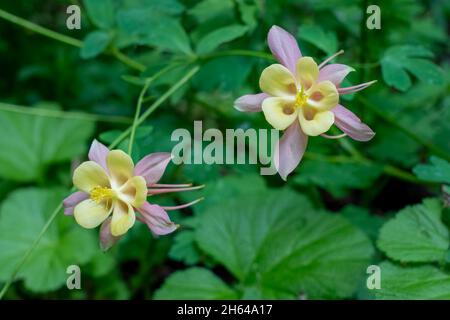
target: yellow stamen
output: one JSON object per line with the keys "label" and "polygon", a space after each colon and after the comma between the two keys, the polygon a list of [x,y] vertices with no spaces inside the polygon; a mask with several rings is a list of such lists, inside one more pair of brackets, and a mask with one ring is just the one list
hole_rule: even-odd
{"label": "yellow stamen", "polygon": [[303,88],[300,90],[302,91],[298,91],[296,96],[295,103],[296,107],[302,107],[306,102],[308,98],[308,97],[304,92]]}
{"label": "yellow stamen", "polygon": [[115,196],[115,192],[111,189],[107,187],[99,187],[99,186],[93,188],[90,193],[90,198],[94,201],[98,203],[99,203],[104,200],[106,200],[113,199]]}

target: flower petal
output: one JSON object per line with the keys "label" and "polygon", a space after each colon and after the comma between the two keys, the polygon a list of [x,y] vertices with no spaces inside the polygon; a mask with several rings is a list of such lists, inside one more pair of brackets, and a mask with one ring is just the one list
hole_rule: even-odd
{"label": "flower petal", "polygon": [[106,160],[107,156],[110,151],[109,150],[106,146],[94,139],[91,145],[88,155],[89,160],[96,162],[100,165],[106,170],[107,170]]}
{"label": "flower petal", "polygon": [[111,234],[116,237],[124,234],[134,225],[136,217],[133,208],[127,203],[118,199],[115,203],[111,223]]}
{"label": "flower petal", "polygon": [[307,145],[308,137],[304,134],[300,128],[299,122],[295,121],[285,132],[279,142],[277,143],[275,151],[275,166],[283,180],[286,180],[288,175],[297,167],[301,160],[304,154]]}
{"label": "flower petal", "polygon": [[292,35],[285,30],[277,26],[272,26],[268,34],[268,44],[271,51],[275,58],[292,72],[294,75],[296,71],[296,66],[297,60],[301,58],[301,52],[296,40]]}
{"label": "flower petal", "polygon": [[172,158],[170,153],[165,153],[161,152],[159,153],[154,153],[148,155],[138,162],[134,170],[134,175],[141,176],[145,178],[147,185],[151,185],[156,183],[160,180],[163,175],[166,168]]}
{"label": "flower petal", "polygon": [[305,90],[309,89],[312,85],[316,83],[319,73],[318,64],[310,57],[303,57],[298,60],[296,65],[297,71],[297,78],[302,86]]}
{"label": "flower petal", "polygon": [[309,89],[307,93],[309,97],[307,101],[307,105],[314,108],[314,109],[323,111],[327,110],[331,110],[333,108],[338,104],[339,100],[339,95],[335,86],[331,81],[327,80],[314,85]]}
{"label": "flower petal", "polygon": [[294,105],[294,101],[288,99],[276,97],[272,97],[264,100],[262,107],[263,112],[266,119],[275,129],[282,130],[286,129],[290,125],[296,120],[298,112]]}
{"label": "flower petal", "polygon": [[115,187],[119,187],[125,183],[133,176],[134,166],[133,162],[130,156],[121,150],[113,150],[109,152],[106,160],[108,169],[111,177],[112,183]]}
{"label": "flower petal", "polygon": [[337,105],[332,111],[335,116],[335,125],[350,137],[355,140],[360,141],[369,141],[376,135],[370,127],[363,123],[361,121],[356,115],[346,108],[341,105]]}
{"label": "flower petal", "polygon": [[257,94],[253,94],[245,95],[237,99],[234,103],[236,109],[242,112],[258,112],[262,111],[261,107],[263,100],[269,97],[269,95],[265,93],[261,93]]}
{"label": "flower petal", "polygon": [[74,209],[74,215],[75,219],[80,226],[90,229],[99,226],[109,215],[111,211],[111,206],[108,206],[103,203],[98,203],[90,199],[88,199],[79,203]]}
{"label": "flower petal", "polygon": [[95,187],[110,187],[109,179],[104,169],[97,163],[93,161],[84,162],[74,170],[73,177],[73,182],[76,187],[80,190],[88,193]]}
{"label": "flower petal", "polygon": [[362,83],[354,86],[341,88],[338,88],[338,93],[342,95],[345,94],[349,94],[357,92],[362,90],[377,82],[377,80],[373,80],[373,81]]}
{"label": "flower petal", "polygon": [[265,93],[275,97],[288,97],[292,96],[295,97],[297,90],[296,80],[290,71],[285,67],[279,64],[273,64],[263,70],[260,77],[259,83],[261,90]]}
{"label": "flower petal", "polygon": [[80,202],[89,198],[89,194],[88,194],[84,192],[77,192],[73,193],[63,200],[64,212],[65,215],[73,215],[74,207]]}
{"label": "flower petal", "polygon": [[330,111],[323,111],[315,113],[312,119],[307,118],[304,112],[305,108],[302,108],[302,110],[299,114],[299,119],[302,131],[306,134],[310,136],[317,136],[328,131],[334,122],[334,113]]}
{"label": "flower petal", "polygon": [[147,185],[145,179],[141,176],[134,176],[125,183],[120,189],[119,198],[137,208],[139,208],[146,201],[147,197]]}
{"label": "flower petal", "polygon": [[111,217],[108,217],[102,224],[100,228],[99,237],[99,241],[100,247],[102,251],[106,251],[112,247],[115,243],[121,239],[121,237],[117,237],[112,235],[111,232]]}
{"label": "flower petal", "polygon": [[343,64],[329,64],[320,69],[319,74],[317,81],[320,82],[327,80],[331,81],[336,87],[340,85],[340,84],[344,79],[350,72],[354,71],[356,70],[351,67]]}
{"label": "flower petal", "polygon": [[147,225],[150,229],[155,235],[165,235],[170,233],[176,230],[178,226],[171,221],[166,211],[161,207],[157,205],[151,205],[150,203],[146,202],[139,210],[143,217]]}

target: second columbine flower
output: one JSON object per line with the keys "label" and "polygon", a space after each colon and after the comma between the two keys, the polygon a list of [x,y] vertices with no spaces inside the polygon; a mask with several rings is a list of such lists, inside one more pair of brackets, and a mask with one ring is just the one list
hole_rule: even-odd
{"label": "second columbine flower", "polygon": [[281,177],[285,180],[290,173],[297,167],[306,149],[308,137],[320,135],[327,138],[337,138],[325,134],[334,124],[344,132],[339,137],[346,135],[358,141],[368,141],[376,134],[348,109],[339,104],[339,96],[362,90],[376,81],[373,81],[346,88],[340,86],[342,81],[353,68],[342,64],[326,64],[336,56],[343,52],[341,51],[326,60],[319,65],[310,57],[303,57],[294,37],[280,27],[274,26],[270,30],[268,36],[268,43],[273,55],[280,63],[269,66],[262,72],[259,83],[262,93],[243,96],[235,101],[235,106],[239,111],[248,112],[257,112],[262,111],[267,121],[276,129],[285,131],[282,137],[276,146],[275,155],[275,166]]}

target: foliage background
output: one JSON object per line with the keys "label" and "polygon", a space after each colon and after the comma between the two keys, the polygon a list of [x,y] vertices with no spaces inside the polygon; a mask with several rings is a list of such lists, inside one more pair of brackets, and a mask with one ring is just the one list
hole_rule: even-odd
{"label": "foliage background", "polygon": [[[204,120],[204,128],[267,128],[261,114],[242,114],[233,109],[233,100],[246,93],[256,92],[260,71],[271,62],[266,40],[268,29],[275,23],[295,34],[304,53],[320,61],[342,48],[346,52],[336,60],[356,68],[345,85],[378,78],[377,84],[342,101],[378,133],[371,142],[363,144],[345,139],[334,141],[318,138],[312,139],[303,162],[285,184],[278,176],[260,177],[256,165],[171,165],[164,179],[168,182],[207,184],[201,193],[206,199],[191,209],[170,215],[183,226],[172,235],[154,239],[143,225],[136,225],[119,244],[105,254],[98,249],[96,231],[83,230],[69,217],[58,215],[4,297],[11,299],[128,299],[132,298],[247,299],[261,298],[306,299],[450,299],[449,202],[450,166],[449,49],[448,32],[449,2],[404,0],[389,1],[201,0],[88,0],[82,1],[32,0],[24,1],[2,1],[0,8],[0,117],[0,284],[6,283],[18,262],[39,234],[50,214],[71,188],[71,168],[83,161],[93,137],[109,144],[131,124],[143,79],[159,74],[148,90],[144,110],[197,65],[201,70],[180,89],[170,96],[138,129],[132,155],[136,160],[150,152],[171,150],[170,133],[176,128],[192,129],[194,120]],[[5,11],[79,40],[50,39],[4,19]],[[82,290],[66,290],[66,266],[73,264],[82,266]],[[82,30],[66,29],[66,7],[73,3],[82,7]],[[382,30],[365,29],[367,5],[376,4],[381,7]],[[382,289],[366,290],[367,267],[372,264],[381,265]],[[199,197],[199,192],[181,196],[157,198],[160,204],[180,203]],[[118,146],[127,150],[127,139]]]}

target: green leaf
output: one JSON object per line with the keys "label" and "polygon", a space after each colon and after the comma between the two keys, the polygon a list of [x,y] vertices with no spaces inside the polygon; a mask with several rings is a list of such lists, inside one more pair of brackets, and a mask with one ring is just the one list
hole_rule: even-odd
{"label": "green leaf", "polygon": [[115,19],[114,0],[84,0],[84,4],[86,8],[89,17],[92,21],[95,26],[102,29],[110,29],[114,27]]}
{"label": "green leaf", "polygon": [[400,267],[389,262],[384,262],[380,265],[381,271],[381,289],[375,291],[376,299],[386,299],[390,300],[397,299],[407,300],[444,299],[450,299],[450,275],[432,266],[423,266],[404,268]]}
{"label": "green leaf", "polygon": [[154,46],[174,52],[180,52],[186,54],[192,54],[189,38],[178,19],[165,14],[146,9],[130,9],[132,10],[120,11],[118,15],[118,22],[119,28],[125,37],[134,39],[130,43]]}
{"label": "green leaf", "polygon": [[221,16],[227,15],[233,12],[234,5],[232,0],[204,0],[199,2],[193,7],[188,11],[189,15],[195,18],[199,23],[203,23],[208,20]]}
{"label": "green leaf", "polygon": [[422,204],[406,207],[397,214],[395,218],[387,222],[381,229],[378,243],[378,247],[390,258],[404,262],[424,262],[443,261],[450,244],[449,236],[449,232],[446,227],[441,221],[442,207],[439,200],[435,199],[425,199]]}
{"label": "green leaf", "polygon": [[373,240],[377,239],[379,231],[386,219],[383,217],[375,215],[371,215],[368,210],[364,208],[352,205],[348,205],[340,211],[340,214],[350,221],[351,223],[359,228],[369,236]]}
{"label": "green leaf", "polygon": [[370,187],[380,175],[382,171],[381,167],[373,164],[354,163],[337,163],[315,160],[306,160],[302,165],[302,169],[300,173],[294,177],[294,183],[305,186],[311,185],[317,185],[331,192],[334,196],[339,197],[343,196],[350,189],[362,189]]}
{"label": "green leaf", "polygon": [[396,88],[402,91],[406,91],[411,85],[411,79],[407,72],[408,71],[425,83],[434,84],[439,84],[443,82],[444,78],[442,70],[437,66],[425,58],[430,58],[434,55],[425,48],[419,46],[403,45],[388,47],[381,60],[382,72],[383,78],[387,84]]}
{"label": "green leaf", "polygon": [[193,231],[180,231],[175,235],[174,242],[170,250],[169,255],[171,259],[185,263],[187,265],[193,265],[199,262],[200,258],[198,250],[195,243],[195,237]]}
{"label": "green leaf", "polygon": [[197,53],[204,54],[208,53],[212,51],[222,44],[233,40],[242,36],[247,32],[248,28],[247,26],[237,25],[232,25],[217,29],[209,33],[200,40],[197,46]]}
{"label": "green leaf", "polygon": [[81,49],[80,56],[84,59],[88,59],[93,58],[105,51],[112,39],[112,34],[108,32],[104,31],[95,31],[88,34],[86,38],[84,39],[82,48]]}
{"label": "green leaf", "polygon": [[243,194],[239,197],[232,198],[208,209],[207,214],[201,215],[200,224],[197,230],[197,241],[200,248],[226,267],[243,285],[258,287],[264,298],[285,297],[293,298],[302,292],[309,298],[325,298],[348,297],[352,295],[373,252],[373,248],[365,235],[339,216],[335,216],[314,210],[305,198],[287,189]]}
{"label": "green leaf", "polygon": [[[32,291],[41,292],[55,290],[65,284],[67,277],[66,270],[69,265],[81,265],[90,261],[98,248],[97,242],[91,231],[83,229],[77,225],[73,218],[60,214],[44,235],[26,263],[19,272],[17,279],[24,279],[26,287]],[[10,278],[14,269],[38,236],[52,212],[68,193],[58,189],[49,190],[34,188],[15,190],[4,202],[0,211],[0,269],[0,281],[5,281]]]}
{"label": "green leaf", "polygon": [[300,39],[304,40],[312,44],[323,51],[328,55],[332,55],[338,51],[337,46],[338,44],[336,34],[333,32],[328,32],[324,31],[321,27],[314,25],[304,25],[299,27],[298,35]]}
{"label": "green leaf", "polygon": [[433,156],[430,159],[430,164],[421,164],[414,167],[413,172],[421,179],[429,181],[444,183],[450,184],[450,163],[443,159]]}
{"label": "green leaf", "polygon": [[209,270],[201,268],[192,268],[182,271],[177,271],[169,277],[160,289],[156,291],[154,298],[157,299],[170,299],[183,300],[187,299],[192,300],[210,300],[237,299],[237,293],[233,290],[219,278]]}
{"label": "green leaf", "polygon": [[[4,134],[0,136],[0,149],[8,151],[0,153],[0,176],[12,180],[25,182],[34,181],[42,178],[48,165],[72,159],[72,158],[85,152],[87,139],[91,136],[94,127],[92,123],[81,120],[76,120],[62,119],[14,113],[6,111],[0,111],[0,127],[9,134]],[[46,104],[40,106],[53,107],[52,105]]]}

